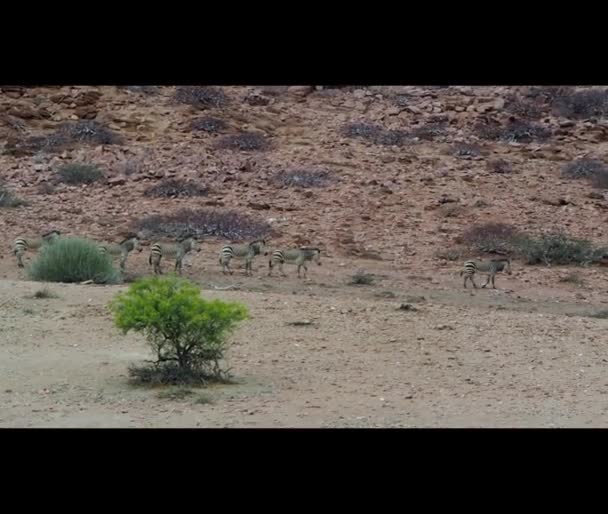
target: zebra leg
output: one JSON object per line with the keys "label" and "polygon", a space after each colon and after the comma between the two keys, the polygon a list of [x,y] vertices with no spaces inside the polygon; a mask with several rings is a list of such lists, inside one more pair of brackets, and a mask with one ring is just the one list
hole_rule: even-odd
{"label": "zebra leg", "polygon": [[17,256],[18,266],[19,268],[23,268],[24,266],[22,259],[23,253],[24,252],[19,251],[17,252],[15,252],[16,258]]}
{"label": "zebra leg", "polygon": [[482,288],[485,288],[488,284],[489,283],[491,278],[492,278],[494,277],[490,274],[489,274],[486,281],[482,286]]}
{"label": "zebra leg", "polygon": [[491,282],[492,280],[492,285],[493,289],[496,289],[495,282],[494,284],[495,279],[495,275],[492,275]]}
{"label": "zebra leg", "polygon": [[285,277],[287,276],[283,269],[283,262],[280,262],[279,266],[279,270],[282,276]]}
{"label": "zebra leg", "polygon": [[125,270],[125,266],[128,255],[128,253],[124,252],[121,253],[120,265],[120,269],[123,271]]}
{"label": "zebra leg", "polygon": [[470,279],[475,289],[479,288],[478,287],[474,280],[473,275],[472,276],[471,274]]}

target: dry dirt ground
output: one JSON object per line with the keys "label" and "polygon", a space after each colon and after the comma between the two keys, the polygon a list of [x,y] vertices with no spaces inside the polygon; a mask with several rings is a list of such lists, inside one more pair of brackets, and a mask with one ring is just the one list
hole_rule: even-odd
{"label": "dry dirt ground", "polygon": [[[310,267],[308,279],[299,281],[292,266],[286,279],[266,276],[265,259],[256,260],[254,277],[245,277],[239,269],[231,278],[220,275],[215,254],[220,245],[210,245],[187,259],[185,275],[201,284],[205,297],[243,301],[253,314],[234,334],[229,359],[237,383],[192,390],[191,394],[170,388],[146,389],[128,385],[127,365],[151,357],[142,338],[132,335],[124,336],[114,327],[106,307],[111,297],[126,286],[49,284],[57,298],[35,299],[31,296],[44,285],[29,281],[10,259],[0,260],[0,291],[2,318],[0,329],[0,427],[575,427],[603,427],[608,421],[605,336],[608,320],[588,316],[608,307],[605,278],[600,276],[600,287],[588,285],[601,273],[591,269],[582,271],[583,286],[559,283],[553,288],[531,284],[524,269],[515,266],[513,276],[498,276],[498,290],[463,291],[457,267],[436,274],[411,276],[405,264],[401,270],[383,262],[326,258],[321,266]],[[376,276],[373,284],[364,286],[347,285],[350,277],[359,267]],[[136,274],[146,273],[145,251],[127,263]],[[408,303],[416,310],[399,310],[401,303]],[[291,325],[298,321],[310,321],[309,325]],[[562,271],[553,269],[548,271],[557,277]],[[236,290],[218,290],[233,285]]]}

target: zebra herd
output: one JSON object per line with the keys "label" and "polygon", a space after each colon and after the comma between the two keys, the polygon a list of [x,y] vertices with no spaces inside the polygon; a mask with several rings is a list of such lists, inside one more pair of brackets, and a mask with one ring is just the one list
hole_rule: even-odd
{"label": "zebra herd", "polygon": [[[282,277],[286,276],[282,265],[289,263],[297,265],[297,276],[301,279],[301,269],[304,268],[304,278],[306,278],[308,269],[307,262],[314,262],[320,266],[321,249],[314,247],[303,247],[294,249],[266,251],[266,240],[261,239],[245,244],[228,244],[223,246],[220,252],[219,261],[223,274],[233,274],[230,264],[232,259],[243,259],[245,264],[245,274],[249,276],[253,275],[252,267],[255,257],[262,254],[269,257],[268,268],[268,276],[272,276],[272,269],[277,265]],[[149,263],[155,274],[162,274],[161,261],[164,257],[175,259],[175,271],[181,275],[183,260],[186,255],[195,249],[200,251],[193,236],[187,236],[172,244],[155,242],[150,247]],[[464,289],[469,279],[475,288],[478,288],[473,278],[476,273],[487,274],[487,279],[482,288],[486,287],[490,282],[495,290],[495,274],[504,271],[511,276],[511,260],[506,258],[483,261],[467,260],[459,274],[464,277]],[[14,241],[14,253],[19,267],[24,268],[23,257],[27,250],[36,250],[47,244],[52,244],[62,235],[58,230],[52,230],[37,238],[27,239],[20,237]],[[120,256],[120,268],[124,271],[128,255],[138,247],[139,239],[137,235],[131,234],[119,243],[98,244],[99,253],[110,255],[111,257]]]}
{"label": "zebra herd", "polygon": [[[246,275],[253,276],[252,265],[255,257],[262,254],[269,257],[269,268],[268,275],[271,276],[273,268],[277,265],[282,276],[286,276],[282,265],[288,263],[297,265],[297,274],[300,279],[302,267],[306,279],[308,268],[306,263],[313,262],[321,266],[321,249],[314,247],[303,247],[294,249],[266,251],[266,240],[260,239],[246,244],[232,244],[224,245],[220,252],[219,261],[223,273],[233,274],[230,264],[232,259],[244,259]],[[148,262],[155,274],[162,274],[161,263],[163,257],[175,259],[175,272],[182,274],[182,266],[184,257],[193,250],[200,251],[195,238],[191,236],[185,236],[173,244],[155,242],[150,247]],[[24,268],[23,257],[27,250],[37,250],[46,244],[53,244],[62,234],[54,229],[38,238],[17,238],[14,243],[14,253],[17,259],[18,267]],[[120,256],[120,268],[124,271],[128,257],[139,245],[139,237],[133,233],[119,243],[101,243],[97,246],[100,253],[113,257]]]}

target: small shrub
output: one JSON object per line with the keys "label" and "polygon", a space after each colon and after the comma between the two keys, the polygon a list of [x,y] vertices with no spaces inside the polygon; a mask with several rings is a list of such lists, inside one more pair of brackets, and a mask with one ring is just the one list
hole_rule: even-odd
{"label": "small shrub", "polygon": [[135,158],[130,158],[125,160],[118,163],[115,168],[115,172],[119,175],[130,176],[136,174],[141,174],[147,171],[147,167],[143,159]]}
{"label": "small shrub", "polygon": [[239,134],[226,136],[218,140],[216,144],[216,148],[243,151],[262,151],[268,149],[269,145],[265,137],[260,134],[247,132],[244,132]]}
{"label": "small shrub", "polygon": [[156,359],[151,365],[130,368],[129,372],[133,380],[138,383],[189,384],[205,385],[208,381],[224,379],[228,372],[222,369],[220,362],[224,360],[228,345],[226,338],[236,327],[237,323],[248,318],[248,312],[245,306],[237,303],[203,299],[200,295],[200,290],[195,284],[177,277],[149,277],[132,283],[127,292],[118,295],[110,305],[117,327],[126,333],[132,330],[144,333]]}
{"label": "small shrub", "polygon": [[604,170],[594,175],[591,180],[592,185],[597,188],[602,189],[608,189],[608,170]]}
{"label": "small shrub", "polygon": [[550,130],[539,124],[521,120],[510,121],[508,125],[504,126],[493,120],[476,125],[475,130],[478,136],[482,139],[496,141],[526,143],[536,141],[542,142],[548,139],[552,134]]}
{"label": "small shrub", "polygon": [[571,119],[577,119],[600,118],[605,117],[608,113],[608,90],[587,89],[576,91],[564,91],[552,101],[554,111],[560,116]]}
{"label": "small shrub", "polygon": [[45,299],[58,298],[58,295],[52,291],[47,287],[37,290],[32,296],[32,298],[37,299]]}
{"label": "small shrub", "polygon": [[608,319],[608,309],[603,309],[605,310],[602,310],[589,314],[589,317],[591,317],[599,319]]}
{"label": "small shrub", "polygon": [[343,127],[341,132],[344,137],[365,139],[374,144],[386,146],[398,146],[403,144],[409,137],[405,131],[397,130],[387,130],[380,126],[367,123],[352,123]]}
{"label": "small shrub", "polygon": [[0,187],[0,208],[16,208],[16,207],[28,205],[26,201],[16,197],[13,193],[4,187]]}
{"label": "small shrub", "polygon": [[608,167],[600,160],[588,158],[581,158],[567,164],[562,171],[563,175],[569,178],[591,178],[599,174],[608,173]]}
{"label": "small shrub", "polygon": [[565,265],[572,264],[584,266],[600,260],[607,251],[601,248],[595,248],[590,241],[581,239],[571,238],[562,233],[556,233],[554,234],[546,234],[536,238],[530,237],[520,237],[517,241],[516,245],[517,253],[530,265],[540,264],[553,265]]}
{"label": "small shrub", "polygon": [[545,114],[545,110],[538,102],[522,99],[515,96],[512,96],[507,99],[505,106],[506,111],[521,118],[528,119],[538,119]]}
{"label": "small shrub", "polygon": [[192,119],[191,125],[191,129],[197,131],[202,131],[210,133],[218,133],[223,131],[227,128],[227,124],[222,120],[215,118],[207,117]]}
{"label": "small shrub", "polygon": [[51,138],[51,146],[55,145],[59,146],[69,143],[77,143],[95,145],[108,145],[119,144],[123,141],[120,136],[97,121],[84,120],[72,122],[62,124],[57,131]]}
{"label": "small shrub", "polygon": [[576,272],[571,272],[564,276],[565,277],[560,277],[559,280],[560,283],[564,283],[573,284],[579,286],[580,286],[584,285],[584,281],[580,274]]}
{"label": "small shrub", "polygon": [[328,172],[323,170],[296,169],[294,170],[284,170],[277,173],[271,179],[278,184],[290,187],[322,187],[327,185],[330,180],[330,176]]}
{"label": "small shrub", "polygon": [[201,86],[183,86],[177,88],[175,94],[175,100],[180,103],[191,105],[200,109],[223,107],[227,102],[227,98],[223,91],[215,87]]}
{"label": "small shrub", "polygon": [[213,236],[236,240],[263,238],[270,232],[270,224],[233,210],[222,210],[202,209],[198,210],[184,209],[173,214],[149,216],[136,223],[135,232],[143,231],[154,237],[162,237],[179,238],[184,237],[188,234],[192,234],[198,238]]}
{"label": "small shrub", "polygon": [[120,279],[120,274],[113,266],[111,258],[100,253],[96,244],[87,240],[76,238],[60,238],[51,245],[43,246],[27,271],[33,280],[52,282],[81,282],[91,280],[97,283],[118,283]]}
{"label": "small shrub", "polygon": [[265,106],[270,103],[270,99],[262,95],[256,93],[247,95],[244,99],[245,103],[251,106]]}
{"label": "small shrub", "polygon": [[492,161],[489,165],[492,172],[500,174],[510,174],[513,170],[512,165],[507,161],[503,159],[497,159],[499,160]]}
{"label": "small shrub", "polygon": [[451,154],[458,157],[477,157],[482,156],[483,152],[481,147],[479,145],[471,144],[460,143],[455,145],[451,150]]}
{"label": "small shrub", "polygon": [[447,123],[440,121],[430,121],[424,125],[416,128],[412,130],[411,134],[412,136],[424,141],[432,141],[439,137],[447,135]]}
{"label": "small shrub", "polygon": [[149,188],[144,192],[144,196],[153,197],[181,198],[185,197],[206,196],[208,193],[208,188],[189,182],[178,179],[167,179]]}
{"label": "small shrub", "polygon": [[61,166],[58,170],[58,177],[59,181],[70,185],[83,184],[91,184],[99,180],[104,178],[104,174],[100,169],[93,165],[81,164],[73,163],[75,164],[66,164]]}
{"label": "small shrub", "polygon": [[146,96],[150,96],[158,94],[161,89],[157,86],[153,86],[145,85],[143,86],[124,86],[125,89],[131,92],[139,94]]}
{"label": "small shrub", "polygon": [[370,285],[374,283],[374,277],[372,274],[368,274],[362,271],[359,271],[350,278],[349,285]]}
{"label": "small shrub", "polygon": [[518,236],[518,233],[514,226],[502,223],[484,223],[486,224],[475,225],[465,231],[460,238],[461,243],[470,249],[487,253],[507,254],[512,251],[515,240]]}
{"label": "small shrub", "polygon": [[461,260],[469,253],[466,249],[458,247],[453,248],[441,249],[435,252],[435,257],[439,259],[443,259],[451,262]]}

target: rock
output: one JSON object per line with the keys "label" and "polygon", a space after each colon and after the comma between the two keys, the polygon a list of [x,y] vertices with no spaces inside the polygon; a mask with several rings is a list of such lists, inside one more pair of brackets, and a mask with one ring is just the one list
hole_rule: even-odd
{"label": "rock", "polygon": [[44,170],[45,167],[44,164],[35,164],[33,167],[33,168],[36,172],[40,172]]}
{"label": "rock", "polygon": [[564,120],[559,123],[559,127],[562,128],[574,127],[576,124],[577,123],[571,120]]}
{"label": "rock", "polygon": [[286,89],[288,93],[296,96],[304,97],[308,95],[313,92],[314,88],[313,86],[290,86]]}
{"label": "rock", "polygon": [[109,179],[108,178],[107,184],[112,187],[113,186],[123,185],[127,182],[125,177],[114,177]]}
{"label": "rock", "polygon": [[593,192],[588,193],[587,197],[593,199],[604,199],[604,195],[601,193],[595,191],[591,191]]}
{"label": "rock", "polygon": [[270,205],[267,203],[259,203],[251,201],[246,205],[251,208],[255,210],[266,210],[270,209]]}
{"label": "rock", "polygon": [[402,303],[397,309],[397,310],[406,311],[417,311],[417,309],[415,307],[408,303]]}
{"label": "rock", "polygon": [[23,104],[19,105],[15,105],[10,108],[6,113],[17,118],[24,119],[30,119],[41,118],[30,106]]}
{"label": "rock", "polygon": [[98,109],[93,106],[87,105],[83,105],[85,106],[80,106],[75,109],[75,114],[78,118],[83,119],[94,119],[98,113]]}
{"label": "rock", "polygon": [[358,99],[361,99],[365,97],[366,95],[366,91],[363,89],[358,89],[354,91],[353,92],[353,96]]}
{"label": "rock", "polygon": [[502,98],[498,98],[494,101],[493,105],[493,108],[500,111],[504,109],[505,104],[505,100]]}
{"label": "rock", "polygon": [[81,107],[85,106],[90,106],[96,103],[101,98],[102,94],[97,91],[88,91],[80,93],[74,100],[72,105]]}

